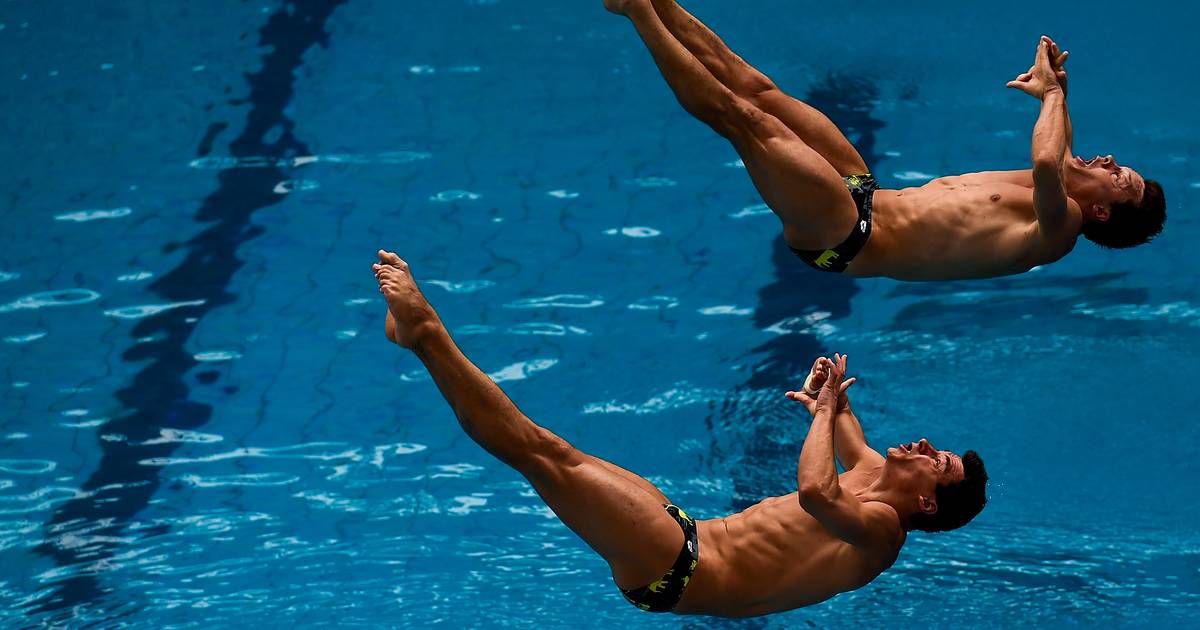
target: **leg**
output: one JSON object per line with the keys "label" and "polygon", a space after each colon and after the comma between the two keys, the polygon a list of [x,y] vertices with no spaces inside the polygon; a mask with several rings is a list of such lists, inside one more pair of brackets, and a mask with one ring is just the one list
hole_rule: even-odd
{"label": "leg", "polygon": [[649,482],[614,465],[578,451],[560,437],[530,421],[507,397],[504,392],[461,353],[408,273],[407,265],[393,254],[380,252],[380,263],[374,267],[389,308],[386,332],[388,338],[410,349],[421,359],[454,411],[465,433],[494,456],[524,475],[555,514],[609,563],[615,580],[621,588],[637,588],[658,579],[673,565],[683,543],[683,531],[662,506],[666,498]]}
{"label": "leg", "polygon": [[670,32],[721,82],[736,94],[748,100],[760,109],[778,118],[808,145],[820,154],[843,176],[867,173],[865,162],[844,135],[824,114],[799,100],[786,95],[765,75],[747,63],[726,46],[717,35],[673,0],[651,0],[655,10]]}
{"label": "leg", "polygon": [[789,228],[789,241],[793,246],[806,249],[823,249],[841,242],[857,219],[857,210],[837,170],[776,117],[765,112],[724,85],[670,33],[647,0],[607,0],[605,6],[630,18],[666,80],[684,109],[730,140],[746,165],[751,178],[764,200]]}

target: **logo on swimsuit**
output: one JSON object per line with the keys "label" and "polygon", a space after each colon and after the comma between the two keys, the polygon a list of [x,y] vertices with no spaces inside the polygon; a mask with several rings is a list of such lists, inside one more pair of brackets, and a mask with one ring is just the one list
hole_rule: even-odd
{"label": "logo on swimsuit", "polygon": [[833,260],[840,256],[833,250],[825,250],[814,262],[815,265],[822,268],[827,268],[831,266]]}
{"label": "logo on swimsuit", "polygon": [[865,220],[861,220],[859,225],[860,229],[860,231],[865,233],[865,232],[867,228],[867,221]]}

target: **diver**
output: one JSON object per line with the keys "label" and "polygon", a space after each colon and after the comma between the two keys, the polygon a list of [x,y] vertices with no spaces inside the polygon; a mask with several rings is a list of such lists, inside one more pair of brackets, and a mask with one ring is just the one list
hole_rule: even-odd
{"label": "diver", "polygon": [[[799,456],[797,493],[766,499],[737,514],[696,521],[644,478],[604,460],[586,454],[525,416],[495,383],[462,353],[413,279],[407,264],[394,253],[380,251],[373,269],[388,307],[385,329],[388,339],[413,352],[424,364],[469,438],[524,476],[557,517],[608,563],[615,583],[629,602],[645,611],[737,617],[761,615],[810,605],[865,585],[893,564],[910,530],[945,531],[963,526],[984,508],[987,476],[982,460],[971,450],[961,456],[935,448],[924,440],[887,449],[886,457],[869,447],[845,391],[855,380],[845,378],[847,357],[818,358],[802,390],[786,393],[787,398],[805,404],[813,419]],[[846,471],[838,474],[835,459]]]}
{"label": "diver", "polygon": [[819,270],[859,277],[881,276],[914,281],[980,278],[1016,274],[1060,259],[1073,249],[1079,235],[1107,248],[1129,248],[1149,241],[1162,230],[1166,209],[1162,186],[1106,155],[1085,159],[1071,154],[1072,129],[1067,107],[1066,53],[1045,35],[1039,41],[1033,66],[1006,85],[1041,100],[1040,113],[1032,134],[1032,169],[983,172],[937,178],[921,186],[895,190],[881,189],[855,148],[823,113],[781,91],[770,79],[737,56],[709,29],[672,0],[604,0],[607,9],[630,19],[683,108],[733,144],[762,198],[782,222],[785,241],[802,261]]}

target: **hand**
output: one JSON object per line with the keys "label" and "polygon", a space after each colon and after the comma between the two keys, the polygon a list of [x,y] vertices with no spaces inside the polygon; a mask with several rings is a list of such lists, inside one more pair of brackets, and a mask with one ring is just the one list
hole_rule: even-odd
{"label": "hand", "polygon": [[385,327],[385,333],[389,339],[406,348],[413,349],[419,342],[421,337],[441,325],[436,313],[420,291],[409,272],[409,265],[394,253],[381,250],[378,252],[379,262],[372,265],[381,292],[386,299],[389,311]]}
{"label": "hand", "polygon": [[1066,73],[1063,66],[1069,53],[1060,51],[1056,43],[1047,36],[1043,36],[1040,41],[1033,66],[1026,72],[1019,75],[1013,80],[1007,83],[1007,87],[1018,89],[1041,100],[1050,88],[1057,87],[1063,90],[1065,97],[1066,89]]}
{"label": "hand", "polygon": [[[818,409],[818,402],[828,383],[832,368],[837,364],[824,357],[818,357],[814,362],[811,372],[812,377],[809,383],[810,387],[817,389],[816,398],[803,391],[789,391],[784,394],[790,399],[802,403],[811,414],[815,415]],[[852,377],[839,384],[836,411],[842,411],[849,408],[849,401],[845,391],[858,380]],[[835,354],[835,359],[840,359],[843,366],[842,375],[844,376],[844,367],[846,358]]]}

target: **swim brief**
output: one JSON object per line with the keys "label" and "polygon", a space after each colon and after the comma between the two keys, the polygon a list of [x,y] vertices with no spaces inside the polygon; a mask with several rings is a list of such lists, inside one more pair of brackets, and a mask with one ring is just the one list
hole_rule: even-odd
{"label": "swim brief", "polygon": [[652,612],[669,612],[673,610],[681,598],[698,564],[698,546],[696,522],[677,506],[668,504],[663,507],[677,521],[684,533],[684,543],[674,565],[659,579],[646,586],[629,590],[621,589],[626,599],[642,610]]}
{"label": "swim brief", "polygon": [[837,273],[843,272],[865,245],[870,237],[872,220],[872,209],[873,193],[880,187],[871,173],[842,177],[855,202],[858,212],[858,220],[848,237],[840,244],[831,249],[819,250],[801,250],[788,246],[800,259],[815,269]]}

